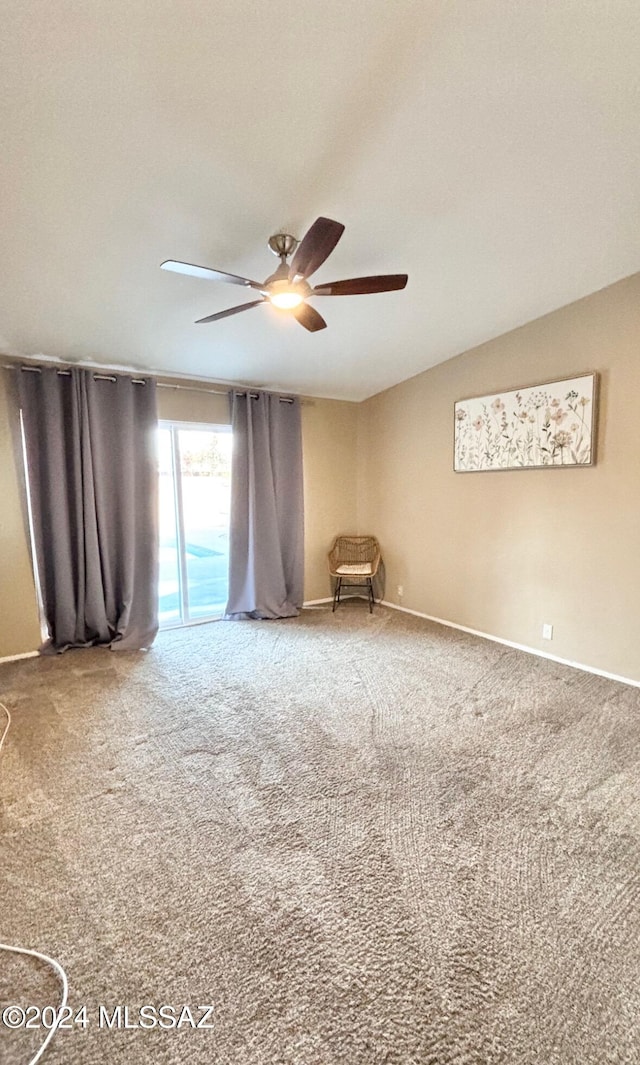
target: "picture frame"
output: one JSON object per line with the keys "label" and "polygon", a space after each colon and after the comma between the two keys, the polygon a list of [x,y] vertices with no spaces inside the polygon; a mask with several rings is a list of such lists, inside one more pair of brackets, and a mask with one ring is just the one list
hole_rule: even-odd
{"label": "picture frame", "polygon": [[595,465],[598,386],[598,376],[595,370],[570,377],[460,400],[454,402],[454,441],[453,468],[455,473],[486,472],[526,469],[564,469]]}

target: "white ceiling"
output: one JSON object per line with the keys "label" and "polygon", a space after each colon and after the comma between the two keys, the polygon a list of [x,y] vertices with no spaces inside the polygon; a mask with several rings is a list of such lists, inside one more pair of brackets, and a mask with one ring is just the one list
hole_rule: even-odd
{"label": "white ceiling", "polygon": [[[6,351],[133,367],[358,400],[640,269],[640,11],[637,0],[301,0],[55,0],[3,0],[0,52],[0,332]],[[280,228],[300,237],[320,213],[347,225],[339,246],[315,276],[316,283],[372,273],[408,272],[409,284],[401,293],[315,300],[329,327],[314,335],[268,306],[214,324],[194,325],[194,319],[250,299],[242,288],[162,272],[158,263],[172,257],[262,279],[278,265],[265,243]]]}

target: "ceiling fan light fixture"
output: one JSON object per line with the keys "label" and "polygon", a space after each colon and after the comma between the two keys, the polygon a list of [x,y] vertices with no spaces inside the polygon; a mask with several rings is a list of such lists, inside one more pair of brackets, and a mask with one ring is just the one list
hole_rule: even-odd
{"label": "ceiling fan light fixture", "polygon": [[272,304],[281,309],[292,309],[300,305],[303,299],[301,295],[294,291],[284,291],[270,294],[269,298]]}
{"label": "ceiling fan light fixture", "polygon": [[268,280],[265,293],[272,304],[280,309],[291,310],[299,306],[311,291],[309,286],[304,282],[291,282],[288,278],[281,275],[281,269],[287,270],[286,264],[283,263],[274,276]]}

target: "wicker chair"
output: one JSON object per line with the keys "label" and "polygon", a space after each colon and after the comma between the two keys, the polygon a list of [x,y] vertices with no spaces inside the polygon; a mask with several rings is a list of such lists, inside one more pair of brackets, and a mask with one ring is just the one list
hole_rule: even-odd
{"label": "wicker chair", "polygon": [[373,579],[376,575],[381,561],[380,549],[377,539],[372,536],[352,536],[342,535],[336,537],[328,556],[329,574],[336,580],[333,599],[333,612],[341,601],[340,596],[343,586],[366,588],[370,613],[372,613],[374,600]]}

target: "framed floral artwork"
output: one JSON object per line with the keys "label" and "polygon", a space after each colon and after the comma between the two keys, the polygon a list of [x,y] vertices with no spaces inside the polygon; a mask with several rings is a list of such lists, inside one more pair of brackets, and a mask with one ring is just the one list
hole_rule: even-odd
{"label": "framed floral artwork", "polygon": [[595,443],[597,388],[597,374],[592,372],[580,376],[458,401],[454,404],[454,472],[470,472],[541,468],[561,468],[593,465],[595,461]]}

